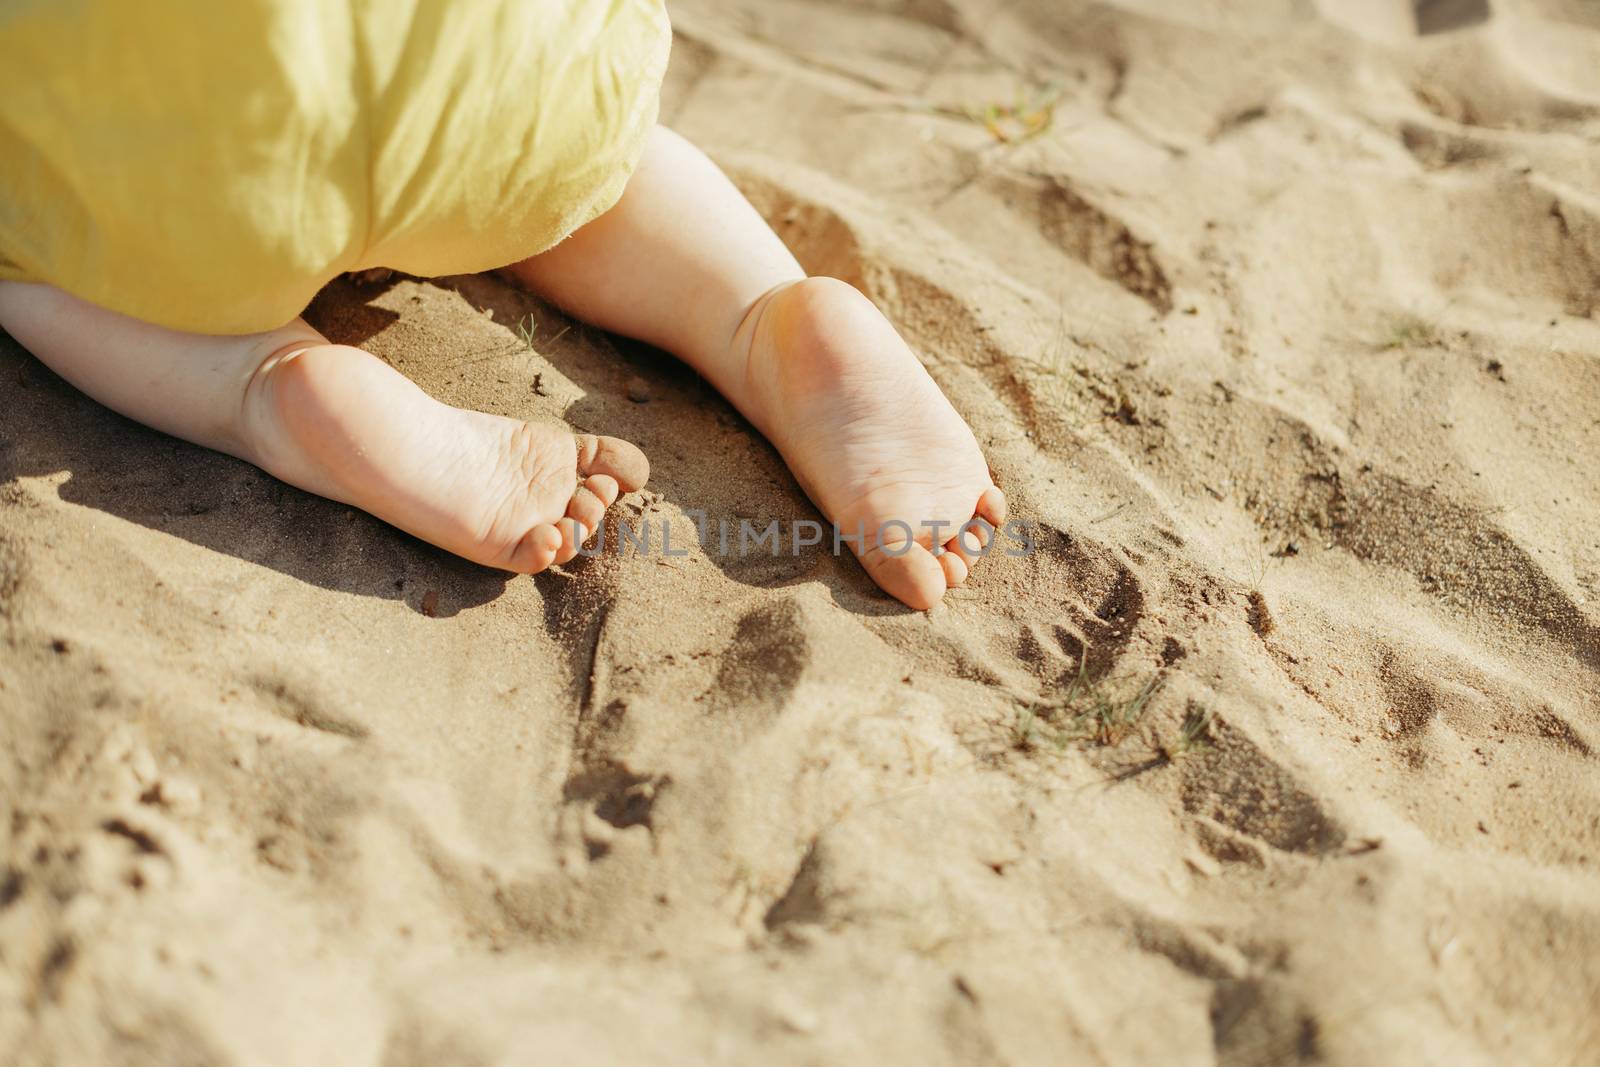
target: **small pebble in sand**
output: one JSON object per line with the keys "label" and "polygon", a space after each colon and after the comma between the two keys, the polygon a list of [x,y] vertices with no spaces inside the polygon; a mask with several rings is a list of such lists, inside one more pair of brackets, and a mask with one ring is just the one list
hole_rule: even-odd
{"label": "small pebble in sand", "polygon": [[420,609],[423,614],[428,617],[434,617],[437,610],[439,595],[437,590],[429,589],[424,595],[421,602]]}
{"label": "small pebble in sand", "polygon": [[635,376],[628,380],[625,387],[628,398],[635,403],[647,403],[651,398],[651,392],[649,384],[643,377]]}
{"label": "small pebble in sand", "polygon": [[155,798],[162,806],[181,812],[192,812],[200,809],[201,793],[199,787],[185,779],[173,778],[166,778],[159,781],[154,788]]}

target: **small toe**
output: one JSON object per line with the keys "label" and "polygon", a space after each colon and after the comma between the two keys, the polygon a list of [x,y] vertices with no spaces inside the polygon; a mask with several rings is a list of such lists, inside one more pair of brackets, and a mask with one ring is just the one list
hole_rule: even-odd
{"label": "small toe", "polygon": [[967,579],[969,572],[968,563],[958,551],[947,551],[936,558],[944,572],[945,580],[948,587],[953,588],[961,586]]}
{"label": "small toe", "polygon": [[541,572],[552,564],[562,543],[562,534],[553,524],[541,523],[532,528],[521,540],[513,551],[510,562],[510,569],[518,573],[533,574]]}
{"label": "small toe", "polygon": [[580,476],[607,475],[615,480],[622,493],[636,491],[648,481],[649,463],[643,452],[633,444],[617,438],[578,433],[575,437],[577,445],[577,469]]}
{"label": "small toe", "polygon": [[917,611],[926,611],[938,604],[947,588],[946,572],[939,559],[917,542],[901,542],[871,547],[858,557],[869,575],[884,591]]}
{"label": "small toe", "polygon": [[590,529],[578,520],[565,516],[555,524],[560,533],[561,542],[554,555],[554,563],[561,564],[568,562],[577,555],[579,549],[590,533]]}
{"label": "small toe", "polygon": [[618,485],[612,477],[605,475],[590,475],[575,492],[566,509],[566,516],[579,522],[589,531],[598,530],[603,523],[605,510],[618,496]]}
{"label": "small toe", "polygon": [[620,485],[614,477],[604,474],[592,474],[585,477],[583,484],[579,488],[580,492],[587,491],[598,497],[605,508],[611,506],[621,494]]}
{"label": "small toe", "polygon": [[997,528],[1003,525],[1007,516],[1007,505],[1005,495],[998,487],[991,485],[981,494],[974,512]]}
{"label": "small toe", "polygon": [[969,568],[982,558],[994,535],[994,528],[985,518],[976,517],[964,524],[945,547],[950,551],[959,555]]}

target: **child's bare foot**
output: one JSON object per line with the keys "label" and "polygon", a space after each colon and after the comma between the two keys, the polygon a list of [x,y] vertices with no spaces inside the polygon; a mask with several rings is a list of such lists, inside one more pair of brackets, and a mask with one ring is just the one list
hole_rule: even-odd
{"label": "child's bare foot", "polygon": [[[1005,520],[1005,499],[994,483],[973,434],[896,331],[865,296],[846,283],[827,278],[809,278],[779,288],[755,304],[735,340],[750,347],[744,395],[736,398],[780,451],[803,487],[829,520],[847,536],[864,527],[868,536],[865,547],[852,543],[871,577],[886,591],[918,611],[930,608],[952,587],[964,582],[988,531],[975,526],[962,543],[955,535],[975,515],[997,527]],[[891,524],[878,545],[872,540],[891,519],[906,524],[913,535],[908,543],[904,529]]]}
{"label": "child's bare foot", "polygon": [[285,481],[355,506],[440,547],[481,564],[522,573],[534,573],[572,558],[618,495],[642,487],[649,473],[645,457],[635,446],[614,438],[572,434],[560,428],[455,408],[434,400],[382,361],[359,349],[327,344],[301,345],[273,354],[253,377],[244,397],[242,436],[246,457]]}
{"label": "child's bare foot", "polygon": [[649,473],[645,456],[632,444],[450,407],[431,398],[382,360],[359,349],[332,344],[299,319],[266,334],[214,336],[178,332],[123,316],[46,285],[0,282],[0,324],[62,376],[101,402],[147,425],[245,459],[293,485],[363,509],[429,542],[481,564],[529,574],[571,558],[619,494],[642,487]]}
{"label": "child's bare foot", "polygon": [[883,544],[853,545],[870,575],[883,589],[915,609],[927,609],[966,577],[979,543],[969,533],[965,548],[953,540],[959,527],[976,516],[999,526],[1006,507],[971,432],[897,333],[865,297],[842,281],[804,277],[800,265],[734,185],[704,154],[667,128],[656,129],[619,203],[552,249],[513,266],[509,273],[578,317],[673,352],[703,374],[777,446],[812,499],[846,537],[863,527],[868,535],[885,534]]}

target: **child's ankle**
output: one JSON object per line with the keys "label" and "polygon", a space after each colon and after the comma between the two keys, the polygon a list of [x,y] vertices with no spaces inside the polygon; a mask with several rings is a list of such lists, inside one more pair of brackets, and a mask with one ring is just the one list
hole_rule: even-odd
{"label": "child's ankle", "polygon": [[297,384],[294,379],[303,376],[322,349],[340,348],[320,338],[299,338],[271,349],[258,362],[246,385],[235,421],[238,448],[230,452],[275,476],[302,485],[306,476],[299,468],[304,465],[289,423],[292,396]]}

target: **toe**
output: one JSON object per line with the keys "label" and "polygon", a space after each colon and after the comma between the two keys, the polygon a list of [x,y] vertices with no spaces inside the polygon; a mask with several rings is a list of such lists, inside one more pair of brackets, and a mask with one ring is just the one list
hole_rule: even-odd
{"label": "toe", "polygon": [[554,525],[542,522],[525,534],[512,553],[509,569],[518,573],[531,574],[541,572],[552,564],[562,543],[562,534]]}
{"label": "toe", "polygon": [[609,475],[590,475],[575,492],[566,509],[566,516],[578,521],[589,531],[598,530],[603,522],[605,509],[617,499],[619,484]]}
{"label": "toe", "polygon": [[960,528],[957,533],[945,547],[950,551],[960,556],[969,569],[984,555],[994,535],[994,528],[985,518],[975,517]]}
{"label": "toe", "polygon": [[996,486],[990,485],[981,495],[974,512],[997,528],[1003,525],[1007,516],[1007,506],[1004,493]]}
{"label": "toe", "polygon": [[615,479],[620,491],[624,493],[634,491],[642,487],[648,479],[649,465],[644,453],[631,443],[612,437],[579,434],[575,436],[577,446],[577,471],[584,476],[603,474]]}
{"label": "toe", "polygon": [[588,491],[600,500],[603,507],[610,507],[621,494],[622,490],[618,482],[613,476],[598,473],[586,476],[583,484],[580,488],[580,492]]}
{"label": "toe", "polygon": [[588,537],[591,530],[577,520],[566,516],[555,524],[560,533],[561,542],[554,555],[554,563],[564,564],[576,556],[579,548]]}
{"label": "toe", "polygon": [[946,572],[941,562],[919,543],[902,541],[872,547],[860,555],[861,563],[875,582],[886,592],[915,610],[926,611],[938,604],[947,588]]}
{"label": "toe", "polygon": [[937,557],[938,562],[942,568],[947,586],[952,588],[960,586],[966,581],[969,573],[969,567],[962,555],[955,551],[948,551]]}

